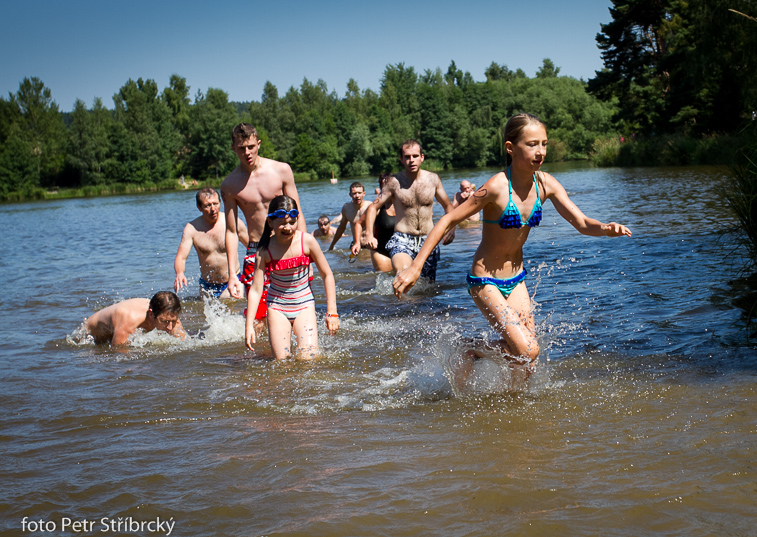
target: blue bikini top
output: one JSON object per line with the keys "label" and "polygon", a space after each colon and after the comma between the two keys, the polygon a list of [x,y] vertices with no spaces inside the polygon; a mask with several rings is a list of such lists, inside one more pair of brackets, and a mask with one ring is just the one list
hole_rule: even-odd
{"label": "blue bikini top", "polygon": [[[520,228],[524,225],[520,211],[512,200],[512,186],[510,176],[510,166],[507,171],[509,194],[509,201],[499,220],[483,220],[483,222],[497,224],[503,229]],[[542,204],[539,196],[538,183],[534,173],[533,178],[536,189],[536,201],[529,217],[525,224],[530,227],[536,227],[540,224],[542,217]]]}

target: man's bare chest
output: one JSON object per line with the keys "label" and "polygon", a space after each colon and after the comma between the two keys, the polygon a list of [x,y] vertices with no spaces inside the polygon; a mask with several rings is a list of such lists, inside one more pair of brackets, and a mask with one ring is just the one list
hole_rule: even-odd
{"label": "man's bare chest", "polygon": [[420,182],[416,181],[406,187],[400,186],[395,193],[395,197],[407,208],[412,208],[432,205],[434,201],[435,189],[433,184],[426,181]]}
{"label": "man's bare chest", "polygon": [[206,232],[199,232],[195,234],[193,243],[198,252],[207,255],[216,252],[225,252],[225,233],[215,227],[211,230]]}

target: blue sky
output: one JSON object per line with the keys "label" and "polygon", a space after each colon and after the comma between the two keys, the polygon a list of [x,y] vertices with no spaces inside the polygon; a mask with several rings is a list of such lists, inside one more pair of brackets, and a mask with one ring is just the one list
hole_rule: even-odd
{"label": "blue sky", "polygon": [[112,97],[129,78],[154,79],[162,90],[174,73],[187,78],[191,96],[210,87],[224,89],[234,101],[259,100],[266,80],[274,83],[282,96],[289,87],[323,79],[330,89],[344,96],[348,79],[354,78],[362,89],[378,90],[385,65],[403,63],[419,72],[439,67],[445,72],[451,60],[478,80],[483,80],[486,67],[493,61],[533,76],[546,57],[561,68],[560,74],[589,80],[603,66],[595,38],[601,23],[609,23],[611,0],[545,0],[530,2],[475,0],[402,2],[389,0],[379,2],[343,1],[183,1],[167,0],[112,2],[102,1],[0,0],[3,22],[0,34],[0,96],[16,92],[23,77],[37,76],[46,84],[62,111],[70,111],[77,97],[91,107],[94,97],[101,97],[106,107],[113,108]]}

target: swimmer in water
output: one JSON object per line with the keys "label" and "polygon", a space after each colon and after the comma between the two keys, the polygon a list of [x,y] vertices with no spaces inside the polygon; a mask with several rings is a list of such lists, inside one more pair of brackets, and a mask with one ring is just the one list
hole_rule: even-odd
{"label": "swimmer in water", "polygon": [[[453,209],[457,207],[466,201],[475,191],[475,184],[471,184],[468,180],[462,180],[459,187],[459,192],[455,193],[452,202]],[[469,221],[480,221],[480,213],[476,213],[465,219]]]}
{"label": "swimmer in water", "polygon": [[152,299],[140,298],[129,299],[115,304],[97,312],[84,321],[84,327],[87,333],[93,337],[96,343],[109,343],[113,346],[125,345],[132,334],[138,329],[148,332],[155,329],[163,331],[183,340],[186,334],[178,317],[181,311],[181,304],[177,295],[169,291],[162,291],[155,294]]}
{"label": "swimmer in water", "polygon": [[[396,222],[396,213],[392,202],[386,202],[379,210],[375,219],[373,234],[377,242],[376,248],[370,250],[372,263],[374,270],[387,273],[393,270],[390,252],[386,249],[386,245],[393,235]],[[382,173],[379,177],[379,187],[376,194],[381,194],[381,191],[392,176],[390,173]],[[365,213],[356,224],[357,229],[355,234],[362,235],[362,229],[365,224]],[[352,256],[357,256],[361,249],[360,243],[354,243],[351,248]]]}
{"label": "swimmer in water", "polygon": [[[274,197],[269,205],[268,214],[256,256],[252,286],[248,295],[248,311],[256,311],[260,302],[264,284],[264,272],[269,272],[270,284],[266,300],[267,310],[267,322],[271,346],[275,359],[284,359],[290,356],[291,338],[294,331],[299,358],[311,360],[318,347],[317,324],[315,304],[309,281],[310,263],[314,262],[323,280],[327,302],[326,329],[332,334],[339,329],[334,276],[318,243],[311,235],[297,229],[297,221],[300,216],[296,201],[285,195]],[[253,316],[248,314],[246,321],[245,342],[251,351],[256,340]]]}
{"label": "swimmer in water", "polygon": [[572,203],[562,185],[551,175],[540,171],[547,151],[547,134],[545,125],[532,114],[520,114],[510,118],[505,127],[505,147],[507,154],[507,168],[491,178],[463,203],[440,219],[431,232],[420,252],[410,267],[398,273],[392,285],[398,298],[414,285],[420,274],[423,263],[447,231],[471,215],[483,210],[483,225],[481,242],[473,257],[473,262],[467,278],[468,291],[474,302],[492,326],[502,337],[498,344],[503,352],[512,360],[513,369],[523,369],[526,377],[536,363],[539,353],[531,301],[525,283],[526,271],[523,265],[523,247],[532,228],[537,227],[542,219],[542,204],[550,199],[559,214],[582,234],[608,237],[631,236],[631,231],[626,226],[613,222],[606,224],[584,215],[576,205]]}
{"label": "swimmer in water", "polygon": [[[228,288],[232,298],[242,298],[242,291],[248,291],[254,271],[255,254],[264,229],[268,205],[273,198],[283,193],[300,202],[292,171],[288,164],[261,157],[259,153],[261,142],[254,127],[246,123],[242,123],[234,127],[232,134],[232,148],[239,161],[239,165],[224,180],[221,186],[221,194],[224,204],[226,223],[225,244],[229,275]],[[240,209],[244,215],[249,235],[246,254],[242,267],[242,276],[238,278],[235,271],[239,264],[237,223]],[[306,231],[305,218],[299,218],[298,229]],[[255,317],[259,319],[265,316],[265,308],[255,313]]]}
{"label": "swimmer in water", "polygon": [[[391,262],[394,270],[398,272],[409,267],[420,251],[434,225],[433,220],[433,207],[435,198],[448,215],[453,209],[438,174],[420,169],[425,157],[420,142],[409,138],[399,147],[400,158],[404,170],[395,176],[389,177],[380,194],[369,207],[366,213],[366,244],[373,249],[377,248],[378,242],[373,233],[374,225],[379,209],[389,203],[393,204],[396,214],[395,231],[385,247],[391,255]],[[437,242],[434,247],[424,259],[421,275],[431,281],[435,280],[440,251]],[[447,245],[454,240],[454,227],[443,236],[443,244]]]}
{"label": "swimmer in water", "polygon": [[[229,298],[228,284],[229,276],[225,245],[226,219],[221,217],[220,200],[218,193],[212,188],[207,187],[198,191],[196,195],[197,208],[202,212],[201,216],[186,224],[174,262],[176,275],[174,286],[176,292],[188,284],[185,273],[186,261],[193,246],[197,252],[200,268],[200,277],[199,281],[201,292],[219,298]],[[237,220],[237,235],[244,245],[249,242],[246,226],[242,220]],[[235,273],[239,274],[239,265],[237,260]]]}
{"label": "swimmer in water", "polygon": [[328,249],[330,252],[342,236],[349,222],[353,236],[352,245],[359,244],[364,240],[362,234],[358,233],[358,229],[356,226],[371,203],[364,199],[365,193],[364,186],[359,182],[353,182],[349,188],[349,194],[351,201],[344,204],[341,211],[339,224]]}
{"label": "swimmer in water", "polygon": [[332,223],[327,215],[323,214],[319,218],[317,224],[317,229],[312,233],[313,237],[318,238],[324,238],[331,237],[335,234],[336,230],[332,227]]}

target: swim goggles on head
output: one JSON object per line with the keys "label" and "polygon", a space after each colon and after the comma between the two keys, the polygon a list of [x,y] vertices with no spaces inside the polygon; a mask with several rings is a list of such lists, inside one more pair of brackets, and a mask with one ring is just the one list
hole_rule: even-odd
{"label": "swim goggles on head", "polygon": [[281,209],[280,209],[268,214],[268,218],[285,218],[287,215],[294,219],[298,218],[299,212],[297,209],[292,209],[288,211]]}

